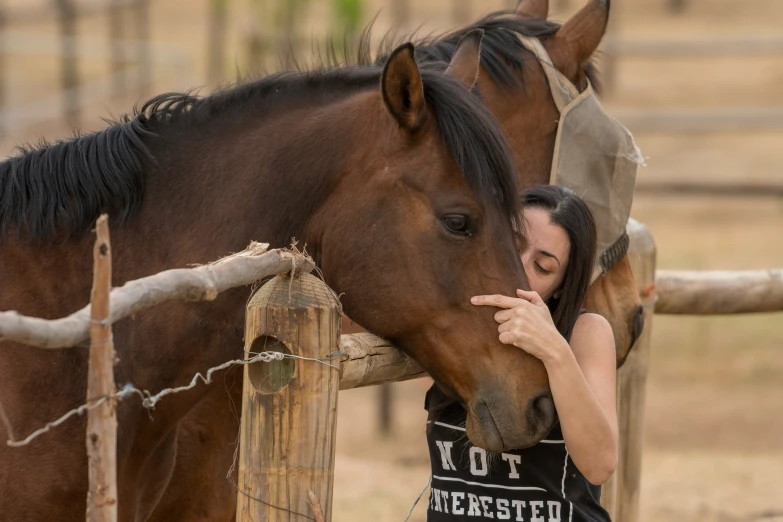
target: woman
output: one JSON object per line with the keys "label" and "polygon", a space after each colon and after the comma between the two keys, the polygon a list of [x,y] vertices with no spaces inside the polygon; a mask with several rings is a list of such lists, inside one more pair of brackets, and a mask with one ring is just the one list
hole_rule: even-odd
{"label": "woman", "polygon": [[464,431],[465,411],[461,405],[448,401],[435,385],[428,391],[425,406],[428,411],[428,439],[432,469],[432,481],[428,522],[488,519],[540,522],[609,521],[609,516],[600,505],[600,485],[610,477],[616,467],[618,432],[615,405],[615,346],[611,328],[604,318],[581,310],[590,279],[595,251],[596,232],[592,217],[584,202],[569,189],[557,186],[541,186],[529,190],[523,196],[523,211],[529,245],[521,257],[532,291],[517,290],[517,298],[502,296],[477,296],[470,301],[475,305],[503,308],[495,316],[501,342],[518,347],[540,359],[546,367],[559,420],[545,440],[532,447],[491,456],[468,442]]}

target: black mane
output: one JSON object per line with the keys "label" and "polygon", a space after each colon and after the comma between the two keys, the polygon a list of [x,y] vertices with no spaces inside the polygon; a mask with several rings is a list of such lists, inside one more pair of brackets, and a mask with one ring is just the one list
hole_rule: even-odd
{"label": "black mane", "polygon": [[[186,93],[170,93],[159,95],[101,131],[50,144],[43,142],[34,148],[20,148],[18,155],[0,163],[0,239],[13,224],[31,240],[42,240],[58,234],[75,235],[89,230],[100,213],[105,212],[122,219],[130,218],[143,199],[146,174],[156,164],[149,145],[163,137],[168,141],[187,138],[199,130],[220,123],[225,125],[266,116],[296,103],[312,102],[314,96],[328,103],[363,90],[377,89],[380,83],[381,67],[359,66],[272,75],[257,81],[229,88],[206,97],[199,97]],[[454,80],[441,74],[437,67],[421,66],[426,101],[435,118],[439,135],[467,181],[488,204],[498,207],[515,223],[519,217],[515,174],[510,152],[496,121],[477,99]]]}
{"label": "black mane", "polygon": [[[533,37],[551,37],[561,28],[560,24],[537,18],[521,18],[515,15],[513,10],[503,10],[491,13],[473,24],[450,33],[425,37],[414,43],[416,59],[420,63],[446,63],[450,62],[460,38],[472,30],[479,28],[485,30],[482,42],[481,62],[494,84],[506,87],[525,87],[519,84],[525,64],[523,58],[525,49],[519,40],[518,35]],[[380,46],[376,63],[383,63],[388,55],[396,46],[397,38],[387,34]],[[588,63],[585,72],[597,93],[600,87],[596,68],[593,63]],[[360,45],[359,62],[366,60],[369,37],[369,30],[364,31]]]}

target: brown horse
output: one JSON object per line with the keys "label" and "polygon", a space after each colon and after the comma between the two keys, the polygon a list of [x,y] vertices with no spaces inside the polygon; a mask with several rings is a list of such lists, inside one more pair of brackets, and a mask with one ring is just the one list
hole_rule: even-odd
{"label": "brown horse", "polygon": [[[473,25],[446,36],[419,43],[416,48],[416,59],[422,63],[441,63],[444,67],[452,58],[462,36],[478,27],[484,31],[477,87],[483,100],[501,124],[512,149],[520,188],[548,183],[559,115],[542,68],[534,56],[520,44],[516,34],[540,37],[558,68],[582,89],[588,76],[596,84],[591,59],[606,29],[609,3],[595,0],[562,26],[546,21],[548,10],[546,0],[527,0],[520,3],[515,11],[492,14]],[[166,493],[153,518],[154,522],[207,520],[226,521],[233,517],[235,492],[224,477],[231,464],[223,448],[234,443],[238,420],[221,408],[223,389],[199,405],[201,411],[189,416],[180,426],[179,453],[188,456],[180,461],[191,465],[178,467]],[[609,319],[614,332],[619,367],[643,328],[643,312],[627,257],[623,257],[605,274],[592,284],[587,297],[587,308]],[[223,422],[235,425],[234,434],[214,429],[201,419],[212,419],[222,413],[226,417]],[[368,37],[360,50],[359,63],[371,62]],[[347,310],[349,316],[372,331],[379,332]],[[227,381],[236,388],[242,377],[238,374]],[[356,331],[363,329],[348,323]]]}
{"label": "brown horse", "polygon": [[[24,151],[0,165],[0,309],[49,318],[65,315],[89,299],[91,277],[87,265],[93,240],[87,232],[101,211],[112,215],[115,282],[120,283],[173,267],[212,260],[258,239],[283,247],[295,236],[309,248],[329,284],[342,295],[346,311],[374,331],[397,342],[469,410],[467,432],[473,443],[494,451],[533,444],[547,433],[553,421],[553,406],[543,365],[521,351],[498,343],[492,310],[475,310],[468,298],[480,292],[510,293],[526,280],[518,256],[517,190],[512,157],[498,124],[470,90],[479,73],[480,30],[465,36],[446,71],[416,64],[410,43],[397,48],[383,66],[279,74],[200,99],[180,94],[161,95],[147,103],[140,112],[97,133]],[[236,495],[224,477],[232,458],[236,424],[231,411],[241,386],[231,386],[231,372],[224,381],[166,398],[149,417],[137,401],[125,400],[118,405],[118,485],[120,521],[232,519]],[[117,381],[153,391],[186,383],[197,372],[242,355],[243,310],[249,291],[240,289],[222,294],[212,304],[175,303],[116,324]],[[83,520],[87,481],[83,423],[73,420],[19,449],[0,445],[0,521]],[[87,364],[85,348],[44,351],[6,342],[0,346],[0,396],[16,434],[26,434],[85,401]],[[507,371],[521,377],[510,382],[503,378]]]}
{"label": "brown horse", "polygon": [[[582,91],[586,86],[586,79],[597,85],[595,70],[591,60],[605,32],[609,14],[610,0],[592,0],[562,26],[548,21],[548,0],[521,0],[515,11],[495,12],[472,25],[444,36],[421,42],[416,46],[416,58],[419,63],[449,63],[460,37],[473,30],[482,29],[484,33],[478,89],[484,102],[501,124],[513,151],[520,189],[549,183],[559,115],[541,64],[519,41],[518,35],[538,37],[547,50],[556,68]],[[643,310],[627,256],[622,256],[606,273],[592,284],[586,299],[586,309],[603,315],[611,323],[615,337],[618,366],[623,363],[643,327]],[[364,40],[360,60],[367,59],[368,40]]]}

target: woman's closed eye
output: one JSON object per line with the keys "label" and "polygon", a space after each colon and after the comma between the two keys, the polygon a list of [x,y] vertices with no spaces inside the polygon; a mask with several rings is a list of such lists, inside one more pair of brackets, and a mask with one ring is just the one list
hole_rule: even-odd
{"label": "woman's closed eye", "polygon": [[538,263],[536,263],[538,262],[534,263],[536,270],[543,275],[549,275],[553,273],[552,271],[546,269]]}

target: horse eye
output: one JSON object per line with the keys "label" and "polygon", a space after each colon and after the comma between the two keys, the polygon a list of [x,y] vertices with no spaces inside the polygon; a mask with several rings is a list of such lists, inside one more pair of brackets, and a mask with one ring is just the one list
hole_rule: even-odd
{"label": "horse eye", "polygon": [[456,214],[451,214],[443,217],[442,220],[445,226],[449,232],[464,236],[471,236],[469,228],[469,220],[466,215]]}

